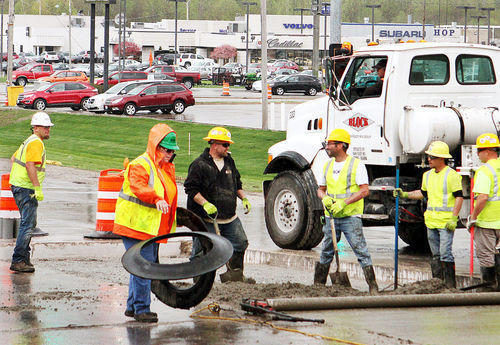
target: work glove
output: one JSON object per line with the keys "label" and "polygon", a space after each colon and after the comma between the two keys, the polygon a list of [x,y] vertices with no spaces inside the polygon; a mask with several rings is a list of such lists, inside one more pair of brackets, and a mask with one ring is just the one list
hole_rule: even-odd
{"label": "work glove", "polygon": [[404,192],[401,188],[395,188],[393,191],[393,197],[396,198],[398,197],[406,199],[407,197],[408,199],[408,192]]}
{"label": "work glove", "polygon": [[40,186],[36,186],[34,187],[35,191],[34,197],[35,197],[37,201],[43,201],[44,197],[44,195],[42,191],[42,187]]}
{"label": "work glove", "polygon": [[456,228],[458,220],[458,216],[452,216],[452,219],[445,224],[445,229],[450,231],[454,231]]}
{"label": "work glove", "polygon": [[202,206],[206,213],[210,216],[212,216],[216,214],[217,213],[217,209],[216,206],[211,203],[207,201]]}
{"label": "work glove", "polygon": [[243,206],[245,210],[245,212],[243,213],[247,214],[249,213],[251,209],[251,205],[248,199],[247,198],[243,198],[242,201]]}
{"label": "work glove", "polygon": [[471,218],[470,214],[467,219],[467,221],[466,226],[468,231],[470,231],[472,227],[474,227],[476,223],[476,220],[471,219]]}
{"label": "work glove", "polygon": [[334,203],[334,204],[331,208],[330,212],[334,215],[336,215],[338,214],[345,208],[346,204],[344,200],[339,200]]}
{"label": "work glove", "polygon": [[335,202],[334,199],[330,196],[327,195],[322,198],[322,202],[326,210],[331,213],[331,208]]}

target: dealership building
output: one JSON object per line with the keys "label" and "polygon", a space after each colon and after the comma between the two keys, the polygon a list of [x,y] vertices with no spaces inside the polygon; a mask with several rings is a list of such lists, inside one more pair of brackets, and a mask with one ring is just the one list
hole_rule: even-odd
{"label": "dealership building", "polygon": [[[47,50],[68,51],[70,46],[69,27],[71,25],[71,49],[73,54],[90,49],[90,16],[71,16],[71,24],[67,15],[48,16],[40,15],[16,15],[14,27],[14,52],[32,52],[36,54]],[[178,19],[177,24],[178,52],[193,52],[209,57],[212,51],[217,47],[228,44],[237,48],[237,61],[244,63],[247,49],[246,34],[247,23],[246,16],[241,16],[232,21],[188,20]],[[456,24],[443,26],[425,25],[425,32],[422,24],[376,24],[372,26],[367,19],[365,23],[343,23],[341,28],[342,40],[351,42],[354,48],[364,46],[371,41],[373,28],[374,39],[382,44],[410,40],[417,41],[422,40],[444,42],[464,42],[464,27]],[[287,15],[268,15],[267,20],[269,58],[285,58],[306,63],[310,62],[313,48],[313,16]],[[126,39],[136,43],[142,50],[143,58],[146,62],[151,51],[164,50],[174,50],[175,32],[175,19],[165,19],[157,23],[131,22],[126,29]],[[261,40],[260,15],[249,15],[248,50],[252,60],[260,59]],[[329,16],[320,16],[320,48],[322,54],[329,42]],[[103,50],[104,40],[104,17],[96,17],[96,27],[95,46],[97,51]],[[478,43],[478,26],[467,26],[467,43]],[[110,47],[117,45],[119,41],[117,25],[111,20],[110,35]],[[500,44],[500,27],[496,26],[490,29],[490,41],[496,45]],[[482,25],[479,29],[479,42],[486,45],[488,38],[488,29]],[[6,30],[8,17],[4,14],[4,24],[3,51],[6,52],[7,40]]]}

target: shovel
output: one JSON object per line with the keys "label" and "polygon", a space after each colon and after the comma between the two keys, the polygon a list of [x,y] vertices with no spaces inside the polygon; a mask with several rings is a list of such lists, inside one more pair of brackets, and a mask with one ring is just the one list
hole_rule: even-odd
{"label": "shovel", "polygon": [[329,211],[331,218],[330,224],[332,235],[332,240],[334,251],[335,258],[336,262],[336,271],[329,274],[331,280],[333,285],[339,285],[347,287],[351,287],[350,281],[347,272],[340,272],[340,262],[338,252],[338,248],[337,244],[335,228],[334,223],[334,218]]}

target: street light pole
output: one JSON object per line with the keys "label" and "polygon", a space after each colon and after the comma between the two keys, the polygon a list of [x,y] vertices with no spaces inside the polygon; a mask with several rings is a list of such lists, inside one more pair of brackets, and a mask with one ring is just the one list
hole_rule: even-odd
{"label": "street light pole", "polygon": [[123,9],[123,40],[122,38],[123,52],[122,56],[123,58],[123,62],[122,60],[123,65],[122,70],[125,70],[126,49],[126,0],[124,0],[123,3],[124,4]]}
{"label": "street light pole", "polygon": [[168,0],[175,2],[175,22],[174,45],[174,65],[177,65],[177,40],[178,22],[177,24],[178,18],[178,2],[186,2],[186,0]]}
{"label": "street light pole", "polygon": [[3,40],[4,32],[3,27],[4,27],[3,23],[4,11],[4,1],[6,0],[0,0],[2,1],[1,10],[1,22],[0,26],[1,26],[0,45],[0,55],[1,59],[0,66],[0,76],[4,77],[3,76]]}
{"label": "street light pole", "polygon": [[471,16],[471,18],[476,19],[477,19],[477,44],[481,43],[480,42],[480,19],[488,18],[485,16],[478,15],[476,16]]}
{"label": "street light pole", "polygon": [[[487,13],[488,25],[487,23],[488,29],[488,33],[487,44],[490,45],[491,41],[490,24],[490,17],[491,11],[493,11],[496,9],[494,8],[486,8],[484,7],[479,9],[482,11],[487,11],[488,15]],[[3,6],[3,2],[2,0],[2,4]],[[3,12],[3,7],[2,10]]]}
{"label": "street light pole", "polygon": [[464,9],[465,13],[464,19],[465,17],[464,30],[464,43],[468,42],[467,41],[467,14],[468,10],[473,9],[475,9],[475,7],[471,6],[458,6],[455,8],[460,9]]}
{"label": "street light pole", "polygon": [[244,4],[246,7],[246,53],[246,69],[245,67],[246,73],[248,73],[249,55],[249,51],[248,53],[249,47],[248,49],[249,43],[249,10],[250,6],[254,5],[258,5],[257,4],[256,2],[243,2],[243,6]]}
{"label": "street light pole", "polygon": [[366,5],[367,8],[371,8],[372,12],[372,37],[371,41],[374,42],[374,12],[375,8],[381,8],[381,5],[379,4],[375,4],[373,5]]}
{"label": "street light pole", "polygon": [[330,7],[330,3],[328,2],[323,2],[322,4],[324,12],[323,14],[324,18],[324,53],[323,58],[326,58],[328,49],[327,44],[327,19],[329,15],[329,11],[327,11]]}
{"label": "street light pole", "polygon": [[69,16],[69,28],[68,32],[69,36],[69,67],[71,70],[71,54],[72,44],[71,46],[72,40],[72,35],[71,31],[72,23],[71,10],[72,12],[71,4],[71,0],[69,0],[69,12],[68,10]]}

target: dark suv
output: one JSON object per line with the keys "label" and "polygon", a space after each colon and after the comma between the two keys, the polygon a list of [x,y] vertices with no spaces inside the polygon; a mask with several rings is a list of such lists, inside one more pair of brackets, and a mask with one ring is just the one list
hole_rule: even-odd
{"label": "dark suv", "polygon": [[317,93],[322,91],[322,87],[321,84],[317,78],[305,75],[296,75],[296,74],[277,80],[271,81],[269,84],[272,90],[272,93],[276,95],[282,95],[286,92],[300,92],[314,97]]}

